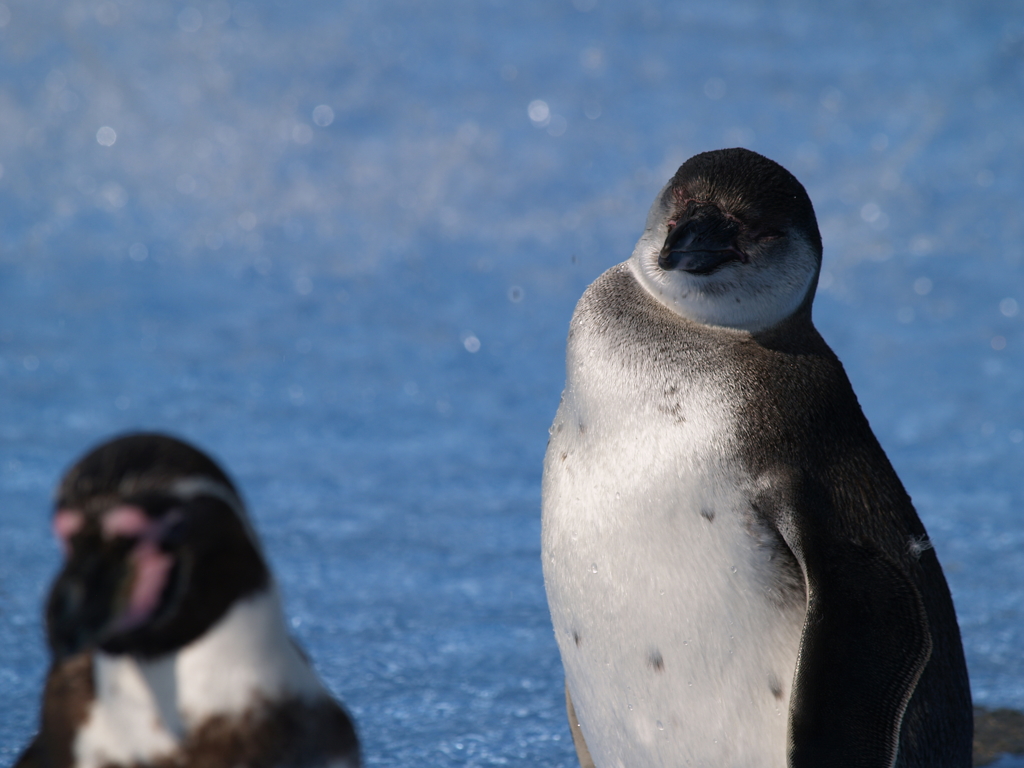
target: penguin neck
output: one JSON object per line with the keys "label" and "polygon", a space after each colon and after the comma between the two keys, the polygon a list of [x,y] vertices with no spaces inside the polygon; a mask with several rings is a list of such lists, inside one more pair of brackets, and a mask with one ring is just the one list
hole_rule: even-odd
{"label": "penguin neck", "polygon": [[177,651],[157,658],[145,659],[130,654],[112,655],[97,652],[94,657],[95,700],[93,714],[103,720],[103,713],[136,719],[144,712],[173,741],[178,741],[214,716],[241,717],[255,709],[290,699],[314,700],[327,695],[309,664],[288,635],[277,590],[271,586],[236,602],[223,617],[198,639]]}
{"label": "penguin neck", "polygon": [[754,334],[768,330],[810,306],[814,295],[820,268],[820,254],[798,233],[790,232],[790,245],[786,251],[762,260],[762,266],[728,264],[722,269],[710,275],[692,275],[684,271],[665,271],[659,265],[660,239],[663,228],[645,232],[626,263],[639,284],[658,301],[680,317],[700,325]]}

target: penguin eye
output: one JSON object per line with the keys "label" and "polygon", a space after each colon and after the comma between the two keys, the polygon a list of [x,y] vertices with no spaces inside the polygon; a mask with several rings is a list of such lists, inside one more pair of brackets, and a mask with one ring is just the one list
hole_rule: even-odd
{"label": "penguin eye", "polygon": [[157,528],[157,537],[163,550],[169,551],[181,546],[187,539],[190,531],[189,520],[181,509],[175,508],[169,511],[161,518]]}
{"label": "penguin eye", "polygon": [[755,230],[752,234],[753,238],[758,241],[763,241],[779,239],[785,237],[785,232],[771,228]]}

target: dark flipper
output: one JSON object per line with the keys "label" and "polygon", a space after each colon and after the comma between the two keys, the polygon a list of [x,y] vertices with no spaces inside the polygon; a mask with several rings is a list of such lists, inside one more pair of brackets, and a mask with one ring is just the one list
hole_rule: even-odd
{"label": "dark flipper", "polygon": [[804,562],[808,585],[808,606],[790,710],[790,767],[795,768],[889,768],[895,764],[904,712],[933,648],[922,597],[906,573],[880,553],[849,542],[839,546],[806,548],[815,554]]}
{"label": "dark flipper", "polygon": [[566,694],[566,705],[568,718],[574,744],[580,764],[581,768],[595,768],[595,764],[584,739],[574,708],[569,691],[567,683],[566,684],[565,692]]}

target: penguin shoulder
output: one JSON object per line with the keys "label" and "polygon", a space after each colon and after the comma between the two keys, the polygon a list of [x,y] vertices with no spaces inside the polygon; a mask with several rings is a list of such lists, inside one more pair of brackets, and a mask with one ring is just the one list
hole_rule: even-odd
{"label": "penguin shoulder", "polygon": [[222,619],[197,640],[177,653],[178,701],[184,717],[193,724],[213,715],[240,714],[249,709],[254,700],[276,701],[293,698],[312,700],[327,697],[324,688],[307,660],[287,632],[277,586],[271,586],[237,601]]}

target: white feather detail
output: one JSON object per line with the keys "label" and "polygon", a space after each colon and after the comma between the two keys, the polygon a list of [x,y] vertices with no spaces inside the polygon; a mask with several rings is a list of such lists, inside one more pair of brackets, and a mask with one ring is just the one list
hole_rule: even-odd
{"label": "white feather detail", "polygon": [[544,462],[542,544],[544,575],[554,628],[575,709],[590,751],[601,768],[674,768],[685,764],[785,768],[788,710],[805,610],[802,600],[781,605],[768,597],[778,563],[753,530],[750,500],[756,491],[755,480],[745,475],[735,447],[736,416],[722,392],[699,380],[673,378],[675,408],[666,410],[665,384],[655,368],[624,371],[607,335],[577,315],[573,320],[567,359],[568,377]]}
{"label": "white feather detail", "polygon": [[127,764],[150,761],[174,752],[189,731],[215,715],[240,715],[258,705],[293,698],[312,700],[328,696],[315,673],[286,632],[277,588],[272,587],[236,603],[219,622],[197,640],[175,653],[151,661],[127,655],[113,656],[97,652],[94,661],[96,697],[73,745],[77,768],[95,768],[107,764]]}
{"label": "white feather detail", "polygon": [[657,196],[649,212],[644,232],[635,247],[629,264],[638,281],[662,303],[683,317],[702,324],[754,332],[766,329],[788,317],[801,305],[818,273],[819,261],[812,247],[801,234],[792,230],[786,233],[788,251],[785,257],[753,258],[750,263],[729,262],[710,275],[695,275],[679,270],[665,271],[658,266],[659,254],[669,232],[667,224],[671,211],[671,185],[666,185]]}

